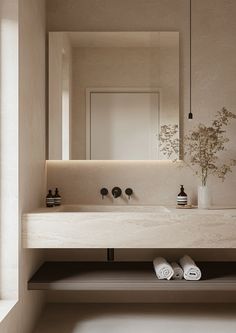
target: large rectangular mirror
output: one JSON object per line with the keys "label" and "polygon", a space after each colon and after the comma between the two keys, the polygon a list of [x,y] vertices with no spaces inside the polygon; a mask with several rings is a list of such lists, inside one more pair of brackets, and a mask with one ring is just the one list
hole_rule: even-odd
{"label": "large rectangular mirror", "polygon": [[159,147],[159,132],[163,125],[174,125],[179,127],[179,32],[49,32],[49,124],[48,143],[49,159],[60,160],[160,160],[165,158],[161,153]]}

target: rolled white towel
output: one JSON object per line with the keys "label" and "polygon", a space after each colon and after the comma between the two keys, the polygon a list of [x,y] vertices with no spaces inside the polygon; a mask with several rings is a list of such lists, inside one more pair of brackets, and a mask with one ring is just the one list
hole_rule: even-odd
{"label": "rolled white towel", "polygon": [[174,276],[173,274],[172,279],[176,280],[180,280],[183,279],[184,274],[183,271],[183,270],[180,265],[176,262],[172,262],[171,265],[172,268],[174,272]]}
{"label": "rolled white towel", "polygon": [[187,280],[200,280],[201,278],[201,271],[199,268],[191,258],[187,255],[186,255],[180,259],[180,264],[183,270],[184,274],[184,279]]}
{"label": "rolled white towel", "polygon": [[161,257],[158,257],[154,259],[153,262],[154,269],[158,279],[163,280],[161,279],[165,279],[170,280],[174,273],[174,272],[171,266],[165,259]]}

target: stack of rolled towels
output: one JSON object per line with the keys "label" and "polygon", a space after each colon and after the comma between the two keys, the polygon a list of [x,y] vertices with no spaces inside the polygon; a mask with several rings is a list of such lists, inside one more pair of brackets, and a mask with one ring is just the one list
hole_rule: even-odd
{"label": "stack of rolled towels", "polygon": [[154,269],[158,279],[162,280],[164,279],[171,280],[169,279],[179,280],[183,279],[191,281],[196,281],[201,279],[201,271],[192,258],[187,255],[185,255],[180,259],[179,263],[175,262],[168,263],[163,257],[158,257],[153,260],[153,263]]}

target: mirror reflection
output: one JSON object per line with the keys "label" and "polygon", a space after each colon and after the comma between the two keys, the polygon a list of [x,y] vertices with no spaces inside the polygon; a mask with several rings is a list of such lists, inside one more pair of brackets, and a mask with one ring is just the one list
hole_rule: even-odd
{"label": "mirror reflection", "polygon": [[159,136],[160,128],[164,125],[179,125],[179,32],[50,32],[49,37],[49,131],[48,136],[49,159],[64,160],[153,160],[166,159],[159,150]]}

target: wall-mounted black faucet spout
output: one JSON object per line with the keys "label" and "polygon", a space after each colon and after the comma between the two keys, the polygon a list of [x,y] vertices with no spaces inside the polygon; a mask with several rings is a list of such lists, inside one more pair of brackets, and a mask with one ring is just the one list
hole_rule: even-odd
{"label": "wall-mounted black faucet spout", "polygon": [[130,188],[126,188],[125,193],[128,197],[130,199],[133,193],[133,190]]}
{"label": "wall-mounted black faucet spout", "polygon": [[104,197],[108,195],[108,189],[106,188],[102,188],[100,191],[101,196],[102,194],[102,199],[104,199]]}
{"label": "wall-mounted black faucet spout", "polygon": [[112,194],[114,198],[117,198],[121,196],[122,192],[122,190],[118,187],[114,187],[112,190]]}

